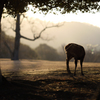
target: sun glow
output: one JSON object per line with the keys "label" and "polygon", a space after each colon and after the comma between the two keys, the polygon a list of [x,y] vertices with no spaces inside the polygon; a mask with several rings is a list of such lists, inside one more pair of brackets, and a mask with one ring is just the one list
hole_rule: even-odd
{"label": "sun glow", "polygon": [[[95,14],[89,13],[84,13],[78,12],[77,14],[73,14],[73,13],[63,15],[61,14],[55,15],[51,13],[50,13],[46,15],[42,14],[43,13],[40,14],[37,9],[36,9],[34,8],[33,10],[33,8],[30,4],[29,6],[29,10],[26,14],[30,19],[32,17],[37,18],[44,21],[49,21],[54,23],[65,22],[72,22],[73,21],[85,23],[92,24],[92,25],[100,27],[100,22],[99,17],[100,19],[100,13],[99,12]],[[35,9],[36,13],[31,12],[35,10],[34,9]]]}

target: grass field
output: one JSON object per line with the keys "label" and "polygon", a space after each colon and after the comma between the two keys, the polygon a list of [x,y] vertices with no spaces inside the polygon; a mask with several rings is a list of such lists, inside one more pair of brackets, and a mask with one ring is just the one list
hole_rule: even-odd
{"label": "grass field", "polygon": [[0,86],[0,100],[97,100],[96,98],[98,97],[100,90],[100,63],[84,63],[83,66],[84,76],[81,76],[80,65],[78,64],[76,75],[76,76],[73,75],[75,67],[73,66],[75,66],[73,62],[70,62],[70,69],[72,73],[73,74],[69,75],[68,74],[66,70],[66,65],[65,61],[51,61],[33,60],[28,60],[12,61],[8,59],[0,59],[1,67],[3,76],[5,76],[9,83],[5,83],[1,88]]}

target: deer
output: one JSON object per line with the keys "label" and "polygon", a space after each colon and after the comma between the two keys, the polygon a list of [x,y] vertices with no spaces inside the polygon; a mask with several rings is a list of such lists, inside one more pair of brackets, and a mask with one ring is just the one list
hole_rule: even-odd
{"label": "deer", "polygon": [[81,70],[81,75],[84,75],[83,72],[82,66],[85,55],[85,50],[83,46],[73,43],[70,43],[64,47],[66,55],[66,62],[67,70],[68,74],[71,74],[69,67],[69,62],[73,57],[75,61],[75,68],[74,75],[76,75],[76,71],[77,65],[78,60],[80,60]]}

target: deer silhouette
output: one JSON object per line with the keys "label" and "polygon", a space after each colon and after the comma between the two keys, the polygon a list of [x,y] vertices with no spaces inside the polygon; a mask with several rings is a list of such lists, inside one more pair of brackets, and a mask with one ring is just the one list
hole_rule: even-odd
{"label": "deer silhouette", "polygon": [[69,67],[69,62],[73,57],[75,60],[75,70],[74,75],[76,75],[76,71],[77,65],[78,60],[80,60],[81,70],[81,74],[84,75],[83,72],[82,65],[85,55],[85,51],[83,47],[83,46],[73,43],[71,43],[65,46],[66,59],[66,62],[67,70],[69,74],[71,73]]}

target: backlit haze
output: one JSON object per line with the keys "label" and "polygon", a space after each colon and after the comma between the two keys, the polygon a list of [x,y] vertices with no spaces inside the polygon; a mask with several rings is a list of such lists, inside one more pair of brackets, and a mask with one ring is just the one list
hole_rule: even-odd
{"label": "backlit haze", "polygon": [[[34,22],[33,27],[33,31],[34,33],[38,33],[44,28],[47,26],[49,26],[54,25],[59,23],[63,24],[64,22],[64,25],[60,27],[49,28],[43,32],[42,37],[46,39],[47,38],[52,40],[50,41],[45,41],[41,39],[39,39],[35,41],[30,41],[23,39],[21,39],[21,42],[28,45],[32,48],[36,48],[40,44],[45,43],[57,49],[63,45],[67,44],[71,42],[72,42],[84,45],[91,44],[100,46],[100,12],[94,14],[90,13],[83,13],[83,14],[79,12],[77,14],[73,14],[73,13],[63,15],[59,14],[58,15],[48,14],[46,16],[42,14],[37,13],[35,14],[31,11],[31,7],[30,5],[30,10],[25,14],[27,15],[30,22],[30,23],[26,20],[28,19],[24,19],[21,25],[21,34],[29,38],[33,38],[33,34],[31,30],[32,24],[29,24]],[[3,18],[2,20],[3,28],[6,32],[7,35],[15,36],[15,33],[10,29],[6,29],[10,27],[10,25],[7,18]],[[9,22],[10,21],[13,25],[13,18],[10,18]],[[4,28],[5,27],[7,28]]]}

